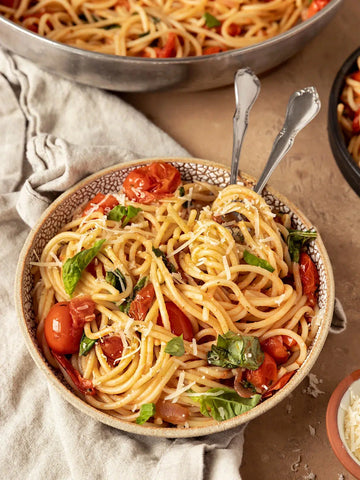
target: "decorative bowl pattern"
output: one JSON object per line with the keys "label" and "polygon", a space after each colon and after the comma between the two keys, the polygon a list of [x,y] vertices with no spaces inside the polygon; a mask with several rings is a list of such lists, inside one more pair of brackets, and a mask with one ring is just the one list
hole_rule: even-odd
{"label": "decorative bowl pattern", "polygon": [[[36,327],[33,310],[32,295],[33,282],[30,262],[37,260],[46,244],[71,218],[75,209],[92,198],[97,192],[108,193],[119,191],[126,176],[134,168],[155,161],[168,161],[178,168],[184,181],[201,180],[224,187],[229,183],[230,173],[223,165],[198,159],[169,159],[143,159],[133,162],[120,164],[101,171],[85,179],[63,194],[49,206],[27,238],[19,259],[16,278],[16,305],[21,328],[28,348],[36,364],[46,375],[49,380],[68,401],[83,412],[100,421],[116,428],[135,433],[163,437],[186,437],[204,435],[225,430],[244,423],[267,411],[286,397],[308,374],[323,346],[331,323],[334,301],[334,283],[331,266],[320,235],[310,245],[308,251],[317,266],[320,276],[319,303],[320,310],[318,316],[320,326],[305,362],[287,384],[273,396],[246,413],[213,426],[185,429],[161,428],[142,426],[125,422],[107,413],[95,409],[78,396],[65,381],[60,372],[52,368],[46,361],[36,340]],[[282,211],[290,214],[295,228],[305,230],[313,228],[309,220],[283,196],[268,188],[263,193],[266,202]],[[243,173],[240,179],[247,187],[255,186],[255,179]]]}

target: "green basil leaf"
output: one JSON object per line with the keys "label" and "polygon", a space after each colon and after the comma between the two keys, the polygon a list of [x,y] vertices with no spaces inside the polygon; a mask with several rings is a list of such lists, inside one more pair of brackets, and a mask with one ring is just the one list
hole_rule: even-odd
{"label": "green basil leaf", "polygon": [[110,220],[121,222],[123,227],[127,225],[131,219],[135,217],[135,216],[143,209],[134,207],[131,205],[127,207],[121,205],[117,205],[107,214],[107,218]]}
{"label": "green basil leaf", "polygon": [[141,38],[146,36],[150,34],[150,30],[149,30],[145,32],[144,32],[140,34],[139,34],[138,38]]}
{"label": "green basil leaf", "polygon": [[155,16],[151,16],[151,19],[155,25],[159,23],[160,23],[161,20],[159,20],[161,19]]}
{"label": "green basil leaf", "polygon": [[234,368],[241,367],[253,370],[259,369],[264,360],[264,354],[261,348],[259,340],[257,337],[240,335],[229,331],[223,335],[219,335],[217,341],[217,345],[212,345],[211,349],[208,353],[207,358],[209,364],[219,366],[225,368]]}
{"label": "green basil leaf", "polygon": [[180,186],[179,189],[179,196],[182,197],[185,195],[185,191],[184,186]]}
{"label": "green basil leaf", "polygon": [[146,275],[145,277],[143,277],[138,281],[133,290],[132,297],[132,299],[134,299],[137,293],[145,286],[147,279]]}
{"label": "green basil leaf", "polygon": [[221,22],[215,17],[209,13],[205,11],[204,15],[205,21],[205,25],[209,28],[211,28],[216,27],[221,25]]}
{"label": "green basil leaf", "polygon": [[226,387],[221,388],[213,388],[201,395],[188,394],[192,399],[200,404],[200,411],[204,416],[211,417],[218,421],[224,421],[244,413],[256,406],[259,402],[261,398],[261,395],[257,394],[249,398],[240,397],[235,391]]}
{"label": "green basil leaf", "polygon": [[96,241],[93,247],[89,249],[84,250],[76,254],[74,257],[67,259],[63,266],[62,276],[63,280],[64,287],[67,294],[71,296],[74,291],[83,271],[91,262],[96,256],[100,250],[102,246],[106,239],[102,239],[97,241]]}
{"label": "green basil leaf", "polygon": [[249,265],[258,266],[272,272],[275,270],[270,264],[270,263],[263,259],[257,257],[246,250],[244,250],[243,257],[244,261]]}
{"label": "green basil leaf", "polygon": [[125,291],[126,289],[126,280],[124,276],[119,269],[115,269],[117,270],[106,272],[105,280],[118,290],[121,293]]}
{"label": "green basil leaf", "polygon": [[160,250],[159,248],[154,248],[153,246],[153,251],[157,257],[161,257],[166,267],[170,273],[175,273],[176,271],[176,269],[174,265],[170,262],[165,253]]}
{"label": "green basil leaf", "polygon": [[167,343],[165,348],[165,352],[173,356],[180,356],[184,355],[185,351],[183,339],[183,335],[182,333],[179,337],[175,337],[173,338],[168,342]]}
{"label": "green basil leaf", "polygon": [[308,230],[306,231],[302,231],[290,229],[289,234],[287,238],[287,243],[289,251],[290,256],[293,262],[299,263],[300,254],[301,250],[306,243],[311,240],[317,238],[317,232]]}
{"label": "green basil leaf", "polygon": [[103,29],[108,30],[119,28],[121,28],[121,25],[117,24],[113,24],[111,25],[110,25],[102,27]]}
{"label": "green basil leaf", "polygon": [[86,356],[95,344],[96,342],[96,340],[88,338],[85,334],[84,332],[83,334],[80,342],[79,349],[79,355],[82,356]]}
{"label": "green basil leaf", "polygon": [[154,416],[156,409],[155,404],[153,403],[149,403],[141,405],[139,416],[136,419],[136,423],[140,425],[144,424],[149,419]]}

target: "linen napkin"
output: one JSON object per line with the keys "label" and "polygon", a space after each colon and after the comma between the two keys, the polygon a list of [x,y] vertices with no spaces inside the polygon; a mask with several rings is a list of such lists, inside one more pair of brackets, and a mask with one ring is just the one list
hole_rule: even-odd
{"label": "linen napkin", "polygon": [[229,480],[240,479],[239,471],[243,447],[243,428],[200,438],[175,440],[147,438],[122,432],[95,421],[80,412],[62,399],[35,365],[25,347],[17,321],[13,297],[14,278],[19,253],[31,226],[55,196],[89,174],[110,165],[135,158],[161,156],[187,156],[187,152],[139,113],[115,95],[89,87],[81,86],[41,71],[33,64],[0,50],[0,157],[1,167],[0,190],[0,326],[1,330],[0,367],[0,476],[7,479],[48,480],[118,479],[137,480],[223,480],[225,471]]}

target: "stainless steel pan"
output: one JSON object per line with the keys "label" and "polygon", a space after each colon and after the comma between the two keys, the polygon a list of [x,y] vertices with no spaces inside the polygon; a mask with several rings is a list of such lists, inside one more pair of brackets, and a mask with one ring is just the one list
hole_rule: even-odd
{"label": "stainless steel pan", "polygon": [[264,42],[244,48],[201,57],[175,58],[160,60],[117,56],[90,52],[49,40],[23,28],[0,16],[0,44],[7,49],[30,60],[47,71],[77,82],[109,90],[129,92],[142,92],[174,89],[184,91],[195,91],[223,86],[233,82],[234,73],[240,68],[249,66],[257,75],[280,64],[303,48],[332,19],[343,0],[332,0],[326,7],[310,19],[297,25],[288,31]]}

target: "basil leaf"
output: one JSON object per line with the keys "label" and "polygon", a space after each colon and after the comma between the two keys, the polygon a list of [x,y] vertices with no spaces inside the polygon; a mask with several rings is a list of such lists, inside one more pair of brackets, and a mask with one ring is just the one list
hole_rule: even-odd
{"label": "basil leaf", "polygon": [[91,262],[96,256],[106,239],[102,239],[97,241],[96,241],[93,247],[89,249],[84,250],[76,254],[74,257],[67,259],[63,266],[62,276],[63,280],[64,287],[67,294],[71,296],[74,291],[83,271]]}
{"label": "basil leaf", "polygon": [[160,23],[161,20],[159,20],[161,19],[155,16],[151,16],[151,19],[155,25],[159,23]]}
{"label": "basil leaf", "polygon": [[86,356],[94,345],[95,345],[96,341],[96,340],[88,338],[85,334],[84,332],[83,334],[80,342],[79,349],[79,355],[82,356]]}
{"label": "basil leaf", "polygon": [[261,398],[261,395],[257,394],[250,398],[245,398],[241,397],[233,390],[226,387],[221,388],[213,388],[209,390],[203,395],[200,394],[196,396],[192,394],[189,395],[192,399],[200,404],[200,411],[204,416],[211,417],[218,421],[224,421],[244,413],[256,406],[259,402]]}
{"label": "basil leaf", "polygon": [[289,234],[287,238],[287,243],[289,251],[292,261],[298,263],[300,256],[300,252],[305,243],[317,237],[317,232],[308,230],[306,231],[302,231],[290,229]]}
{"label": "basil leaf", "polygon": [[185,195],[185,191],[184,186],[180,186],[179,189],[179,196],[182,197]]}
{"label": "basil leaf", "polygon": [[180,356],[184,355],[185,351],[183,339],[183,335],[182,333],[179,337],[175,337],[170,340],[167,344],[165,348],[165,352],[173,356]]}
{"label": "basil leaf", "polygon": [[259,369],[264,360],[264,354],[261,348],[259,340],[257,337],[240,335],[229,331],[223,335],[219,335],[217,341],[217,345],[212,345],[211,349],[208,353],[207,357],[209,365],[214,365],[226,368],[234,368],[241,367],[253,370]]}
{"label": "basil leaf", "polygon": [[207,12],[205,12],[203,16],[204,16],[205,20],[205,25],[209,28],[211,28],[216,27],[221,25],[221,22],[215,17],[209,13]]}
{"label": "basil leaf", "polygon": [[124,276],[119,269],[115,269],[117,270],[106,272],[105,280],[114,287],[121,293],[125,291],[126,289],[126,280]]}
{"label": "basil leaf", "polygon": [[149,403],[141,405],[139,416],[136,419],[136,423],[140,425],[142,425],[143,424],[153,416],[154,416],[156,408],[154,403]]}
{"label": "basil leaf", "polygon": [[144,287],[147,280],[146,276],[140,279],[134,287],[132,294],[128,297],[126,299],[119,307],[120,311],[121,311],[127,314],[129,311],[131,303],[135,298],[136,294]]}
{"label": "basil leaf", "polygon": [[246,250],[244,250],[243,257],[244,261],[249,265],[258,266],[272,272],[275,270],[270,264],[270,263],[263,259],[257,257]]}
{"label": "basil leaf", "polygon": [[154,248],[153,246],[153,251],[157,257],[161,257],[163,261],[165,266],[171,274],[176,272],[176,269],[174,265],[170,262],[165,253],[160,250],[159,248]]}
{"label": "basil leaf", "polygon": [[103,29],[108,30],[113,29],[120,28],[122,27],[118,24],[113,24],[111,25],[110,25],[102,27]]}
{"label": "basil leaf", "polygon": [[135,217],[141,210],[141,208],[137,208],[132,206],[131,205],[127,207],[119,205],[117,205],[107,214],[107,218],[110,220],[121,222],[123,227],[127,225],[131,219]]}
{"label": "basil leaf", "polygon": [[144,32],[140,34],[139,34],[138,38],[141,38],[146,36],[150,34],[150,30],[149,30],[145,32]]}

